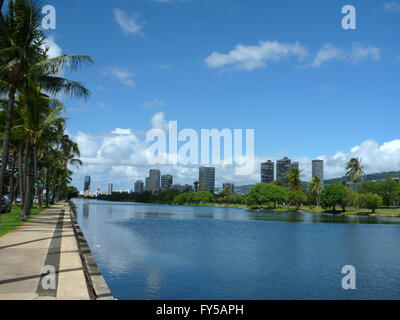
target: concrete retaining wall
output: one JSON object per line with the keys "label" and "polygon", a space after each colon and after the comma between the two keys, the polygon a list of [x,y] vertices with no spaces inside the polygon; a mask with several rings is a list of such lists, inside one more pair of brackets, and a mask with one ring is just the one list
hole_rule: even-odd
{"label": "concrete retaining wall", "polygon": [[115,300],[97,265],[86,240],[77,221],[76,212],[76,206],[73,202],[69,202],[70,210],[72,224],[75,235],[77,241],[87,283],[91,299],[96,300]]}

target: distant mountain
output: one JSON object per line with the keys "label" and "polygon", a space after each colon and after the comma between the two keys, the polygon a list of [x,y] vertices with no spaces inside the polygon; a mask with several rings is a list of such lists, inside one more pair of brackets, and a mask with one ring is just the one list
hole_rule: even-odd
{"label": "distant mountain", "polygon": [[[369,174],[366,175],[365,181],[383,180],[395,178],[399,178],[400,180],[400,171],[391,171],[389,172],[385,172]],[[344,180],[347,181],[347,177],[343,176],[344,177],[325,180],[324,179],[324,184],[327,185],[337,182],[340,182]]]}

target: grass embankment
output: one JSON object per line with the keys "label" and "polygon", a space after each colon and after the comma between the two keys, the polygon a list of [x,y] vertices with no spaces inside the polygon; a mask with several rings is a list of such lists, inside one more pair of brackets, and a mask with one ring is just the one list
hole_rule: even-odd
{"label": "grass embankment", "polygon": [[[20,209],[19,205],[13,205],[12,208],[11,212],[3,213],[0,218],[1,222],[0,237],[13,230],[24,223],[24,221],[21,221],[20,216]],[[45,208],[40,209],[36,208],[36,207],[35,203],[33,207],[31,210],[31,214],[27,219],[27,221],[30,220],[33,216],[37,215],[42,212]]]}
{"label": "grass embankment", "polygon": [[[375,213],[372,213],[371,210],[365,209],[361,209],[353,207],[348,207],[345,212],[342,212],[341,208],[338,207],[335,213],[337,214],[354,215],[361,215],[384,216],[389,216],[400,217],[400,208],[378,208]],[[287,206],[279,206],[275,209],[263,209],[266,211],[278,213],[298,212],[299,213],[334,213],[330,210],[327,210],[320,207],[316,207],[302,206],[297,212],[295,207]],[[211,203],[198,204],[183,204],[190,206],[215,207],[222,207],[243,208],[247,208],[246,205],[232,204]]]}
{"label": "grass embankment", "polygon": [[[342,212],[341,208],[337,208],[335,214],[356,215],[361,215],[384,216],[396,216],[400,217],[400,208],[378,208],[374,214],[372,211],[367,209],[363,209],[352,207],[348,207],[345,212]],[[320,208],[315,207],[302,206],[297,212],[324,213],[334,213],[330,210]],[[287,207],[283,206],[271,211],[279,213],[288,212],[296,212],[296,207]]]}

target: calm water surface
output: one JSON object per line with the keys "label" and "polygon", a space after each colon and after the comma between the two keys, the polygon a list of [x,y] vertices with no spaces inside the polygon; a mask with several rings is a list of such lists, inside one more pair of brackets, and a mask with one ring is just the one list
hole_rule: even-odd
{"label": "calm water surface", "polygon": [[[334,217],[330,215],[257,213],[243,209],[227,208],[154,205],[84,200],[76,200],[78,220],[100,269],[114,296],[118,299],[400,299],[400,218],[345,217]],[[353,265],[357,272],[356,290],[343,290],[341,286],[342,277],[341,270],[344,265]]]}

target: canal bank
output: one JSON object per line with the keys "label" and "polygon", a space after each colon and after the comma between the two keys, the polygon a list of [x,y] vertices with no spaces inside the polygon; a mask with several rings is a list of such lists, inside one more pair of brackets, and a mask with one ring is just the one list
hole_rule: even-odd
{"label": "canal bank", "polygon": [[94,261],[90,260],[90,249],[84,247],[84,236],[79,234],[79,226],[74,219],[73,210],[68,203],[60,202],[30,220],[19,227],[0,238],[0,300],[77,300],[114,299],[97,268]]}

